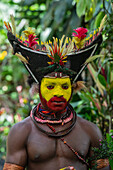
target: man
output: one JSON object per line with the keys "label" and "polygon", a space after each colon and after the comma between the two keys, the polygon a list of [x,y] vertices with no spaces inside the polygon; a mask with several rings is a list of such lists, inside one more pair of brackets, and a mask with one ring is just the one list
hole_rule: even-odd
{"label": "man", "polygon": [[[43,47],[37,51],[36,52],[36,48],[33,47],[36,43],[34,34],[29,34],[27,44],[26,44],[21,41],[14,36],[11,31],[11,28],[6,24],[8,31],[8,38],[13,47],[14,51],[17,55],[22,61],[36,83],[40,82],[39,83],[39,93],[41,102],[31,111],[31,115],[24,120],[14,125],[11,130],[8,137],[7,146],[7,153],[6,162],[4,166],[4,170],[21,170],[25,169],[25,167],[29,170],[53,170],[68,169],[84,170],[92,168],[91,162],[87,162],[86,159],[92,155],[92,147],[99,147],[99,141],[102,137],[100,130],[98,129],[96,125],[92,123],[77,116],[71,105],[69,104],[73,91],[73,84],[75,81],[75,88],[77,88],[77,84],[76,80],[84,68],[83,64],[87,58],[92,56],[101,42],[102,40],[101,34],[95,38],[93,42],[82,49],[75,51],[75,47],[76,43],[70,40],[69,44],[66,39],[63,44],[64,37],[60,40],[58,45],[58,40],[54,38],[53,45],[50,41],[49,45],[45,43]],[[98,165],[98,169],[102,168],[104,170],[108,170],[109,168],[107,163],[103,166]],[[29,44],[29,48],[25,46]],[[85,33],[86,30],[82,31]],[[47,51],[42,51],[45,49]],[[64,59],[67,58],[67,61]]]}

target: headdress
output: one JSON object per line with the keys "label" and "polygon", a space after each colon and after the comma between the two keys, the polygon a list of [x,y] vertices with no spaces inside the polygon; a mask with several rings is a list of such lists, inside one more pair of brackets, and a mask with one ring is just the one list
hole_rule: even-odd
{"label": "headdress", "polygon": [[88,63],[84,64],[86,60],[94,54],[101,43],[102,42],[102,38],[101,31],[94,31],[94,32],[88,39],[84,38],[86,37],[87,28],[81,28],[81,27],[74,30],[76,32],[71,35],[74,37],[70,38],[66,37],[63,35],[61,39],[57,40],[59,39],[53,37],[53,42],[49,41],[42,44],[43,43],[40,44],[36,41],[37,39],[35,34],[31,28],[27,28],[29,29],[25,31],[23,31],[27,39],[19,38],[15,35],[12,32],[11,25],[10,27],[9,23],[4,22],[6,27],[8,31],[8,38],[13,48],[14,52],[21,60],[28,71],[34,79],[36,82],[40,82],[43,77],[49,73],[54,72],[59,72],[65,74],[69,76],[72,82],[77,80],[77,78],[86,66],[87,64]]}

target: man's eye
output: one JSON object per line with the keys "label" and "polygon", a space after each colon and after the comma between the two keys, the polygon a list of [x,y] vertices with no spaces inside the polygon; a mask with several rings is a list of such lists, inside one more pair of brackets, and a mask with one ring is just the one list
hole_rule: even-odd
{"label": "man's eye", "polygon": [[52,85],[47,86],[48,89],[53,89],[55,87]]}
{"label": "man's eye", "polygon": [[63,85],[62,88],[64,89],[68,89],[68,85]]}

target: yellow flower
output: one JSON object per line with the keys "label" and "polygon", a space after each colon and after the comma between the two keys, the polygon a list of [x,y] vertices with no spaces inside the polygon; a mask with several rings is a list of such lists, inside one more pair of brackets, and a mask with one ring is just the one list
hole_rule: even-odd
{"label": "yellow flower", "polygon": [[73,37],[73,41],[75,42],[77,49],[81,49],[83,46],[84,48],[85,38],[81,40],[81,39],[77,37]]}
{"label": "yellow flower", "polygon": [[30,36],[28,35],[33,35],[31,34],[35,35],[35,30],[33,28],[29,27],[28,26],[27,30],[23,31],[23,32],[27,38],[28,37]]}
{"label": "yellow flower", "polygon": [[4,52],[0,53],[0,59],[1,61],[4,60],[5,56],[7,55],[7,51],[2,51]]}
{"label": "yellow flower", "polygon": [[23,102],[25,105],[28,101],[26,98],[23,98]]}

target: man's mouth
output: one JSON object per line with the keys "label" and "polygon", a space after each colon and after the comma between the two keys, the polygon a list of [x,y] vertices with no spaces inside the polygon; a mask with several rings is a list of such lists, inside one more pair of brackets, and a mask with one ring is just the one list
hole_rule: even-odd
{"label": "man's mouth", "polygon": [[66,101],[63,97],[57,98],[59,97],[54,97],[50,100],[52,103],[61,104],[66,102]]}
{"label": "man's mouth", "polygon": [[65,101],[53,101],[51,102],[58,103],[65,103]]}

